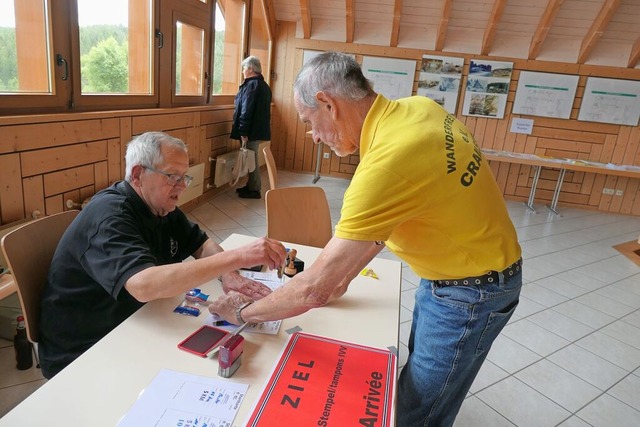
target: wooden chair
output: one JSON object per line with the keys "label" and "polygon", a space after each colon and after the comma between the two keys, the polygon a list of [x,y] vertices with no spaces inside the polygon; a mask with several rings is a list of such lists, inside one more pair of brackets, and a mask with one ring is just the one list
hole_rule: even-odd
{"label": "wooden chair", "polygon": [[264,156],[268,174],[270,184],[270,188],[273,189],[277,187],[277,170],[274,158],[269,146],[265,146],[263,149]]}
{"label": "wooden chair", "polygon": [[38,328],[41,295],[45,285],[50,264],[57,245],[64,232],[79,212],[78,210],[71,210],[28,222],[5,235],[0,242],[5,258],[14,280],[25,321],[28,339],[33,344],[37,343],[39,337]]}
{"label": "wooden chair", "polygon": [[324,190],[320,187],[304,186],[300,187],[275,188],[268,191],[265,196],[267,224],[267,236],[273,238],[287,242],[295,243],[317,247],[324,247],[332,237],[333,233],[330,210]]}

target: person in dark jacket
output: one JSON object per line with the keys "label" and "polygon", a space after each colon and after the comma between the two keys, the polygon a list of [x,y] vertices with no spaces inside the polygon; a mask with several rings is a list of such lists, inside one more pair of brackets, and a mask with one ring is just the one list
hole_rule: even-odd
{"label": "person in dark jacket", "polygon": [[267,141],[271,139],[270,119],[271,121],[270,107],[272,95],[270,88],[263,78],[260,60],[254,56],[250,56],[242,61],[244,79],[235,98],[235,109],[231,134],[232,139],[240,140],[245,143],[247,148],[254,152],[256,168],[248,176],[248,181],[246,185],[236,190],[241,198],[261,199],[261,179],[258,158],[258,150],[260,141]]}

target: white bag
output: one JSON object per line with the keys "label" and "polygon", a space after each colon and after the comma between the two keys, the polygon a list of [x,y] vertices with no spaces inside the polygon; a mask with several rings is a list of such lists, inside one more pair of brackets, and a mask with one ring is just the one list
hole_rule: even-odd
{"label": "white bag", "polygon": [[246,144],[243,142],[238,154],[237,158],[236,163],[232,169],[231,177],[232,179],[230,184],[232,187],[236,185],[240,177],[246,176],[249,172],[253,172],[256,166],[255,161],[255,152],[245,147]]}

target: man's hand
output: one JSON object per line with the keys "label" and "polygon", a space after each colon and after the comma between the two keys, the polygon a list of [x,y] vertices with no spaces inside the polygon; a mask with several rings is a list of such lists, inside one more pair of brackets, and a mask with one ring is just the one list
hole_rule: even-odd
{"label": "man's hand", "polygon": [[241,247],[227,251],[233,252],[237,255],[241,262],[240,267],[249,268],[258,265],[264,265],[267,269],[272,270],[284,265],[286,258],[286,250],[283,244],[276,240],[264,237]]}
{"label": "man's hand", "polygon": [[227,321],[234,324],[237,324],[236,313],[236,309],[246,302],[252,301],[252,299],[248,298],[241,294],[233,291],[221,296],[215,301],[211,302],[208,307],[209,312],[223,318]]}
{"label": "man's hand", "polygon": [[225,294],[229,293],[233,291],[240,293],[254,300],[259,299],[271,293],[271,289],[263,284],[244,277],[235,271],[222,276],[222,286]]}

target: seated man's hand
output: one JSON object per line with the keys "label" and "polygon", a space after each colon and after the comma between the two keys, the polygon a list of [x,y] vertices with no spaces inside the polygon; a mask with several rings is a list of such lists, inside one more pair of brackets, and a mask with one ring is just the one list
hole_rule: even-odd
{"label": "seated man's hand", "polygon": [[234,291],[244,295],[254,300],[259,299],[271,293],[271,289],[263,284],[244,277],[235,271],[230,273],[229,273],[222,276],[222,285],[225,295],[231,291]]}

